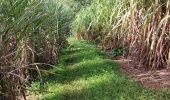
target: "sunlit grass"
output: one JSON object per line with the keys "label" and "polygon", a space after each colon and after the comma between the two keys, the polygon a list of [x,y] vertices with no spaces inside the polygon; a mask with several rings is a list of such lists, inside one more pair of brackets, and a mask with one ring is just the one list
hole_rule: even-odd
{"label": "sunlit grass", "polygon": [[[69,47],[63,52],[61,63],[53,69],[51,69],[51,71],[57,73],[54,75],[48,75],[44,80],[45,84],[44,86],[47,91],[51,91],[49,93],[47,92],[42,93],[41,96],[44,100],[168,100],[169,92],[154,91],[147,89],[142,88],[138,83],[133,80],[129,78],[124,74],[119,71],[119,65],[114,62],[106,57],[102,52],[95,48],[95,45],[90,44],[85,41],[80,42],[75,40],[71,40],[70,43],[71,47]],[[71,61],[69,61],[65,59],[69,59]],[[76,52],[73,51],[76,50]]]}

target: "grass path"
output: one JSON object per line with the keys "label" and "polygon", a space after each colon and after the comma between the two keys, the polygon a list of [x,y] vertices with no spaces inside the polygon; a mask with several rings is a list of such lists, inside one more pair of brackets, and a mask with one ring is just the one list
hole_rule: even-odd
{"label": "grass path", "polygon": [[[96,49],[95,45],[88,43],[84,41],[78,41],[74,39],[70,39],[69,41],[70,45],[67,49],[63,50],[61,60],[59,64],[53,69],[50,70],[55,73],[57,74],[53,75],[46,75],[45,82],[45,88],[52,93],[43,93],[42,96],[44,100],[168,100],[169,97],[170,99],[170,92],[165,92],[148,90],[143,88],[136,82],[129,78],[124,74],[119,71],[119,65],[114,62],[108,58],[107,58],[105,54],[100,51],[101,50]],[[36,88],[36,84],[34,84],[35,86]]]}

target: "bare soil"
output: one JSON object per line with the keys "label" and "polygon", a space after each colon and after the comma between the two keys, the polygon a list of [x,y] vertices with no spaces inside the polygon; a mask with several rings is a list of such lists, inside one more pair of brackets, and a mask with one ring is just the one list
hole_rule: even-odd
{"label": "bare soil", "polygon": [[121,65],[121,71],[127,74],[131,77],[137,81],[142,85],[147,88],[156,89],[165,89],[170,87],[170,69],[166,69],[153,71],[147,71],[141,67],[138,66],[138,64],[128,59],[124,59],[123,57],[116,57],[118,58],[113,58],[113,60]]}

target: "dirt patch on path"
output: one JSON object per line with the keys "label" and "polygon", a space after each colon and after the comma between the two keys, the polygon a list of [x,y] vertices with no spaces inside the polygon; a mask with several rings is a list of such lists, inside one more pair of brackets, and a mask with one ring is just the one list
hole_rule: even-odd
{"label": "dirt patch on path", "polygon": [[138,66],[139,65],[134,62],[130,60],[126,59],[124,59],[120,57],[121,58],[115,59],[113,60],[121,65],[121,71],[128,74],[131,77],[137,81],[145,87],[147,88],[158,89],[169,88],[170,86],[170,69],[159,70],[155,71],[146,71]]}

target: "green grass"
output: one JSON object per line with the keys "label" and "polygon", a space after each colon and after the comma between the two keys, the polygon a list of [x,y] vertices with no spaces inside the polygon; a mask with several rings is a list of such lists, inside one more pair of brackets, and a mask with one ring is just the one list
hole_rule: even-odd
{"label": "green grass", "polygon": [[[44,100],[168,100],[169,97],[170,99],[170,92],[164,91],[158,91],[145,89],[136,82],[129,78],[123,73],[121,73],[119,69],[119,65],[108,58],[104,53],[97,49],[96,50],[96,46],[91,43],[84,41],[78,41],[74,39],[70,39],[69,41],[70,45],[67,49],[63,50],[60,63],[54,68],[49,70],[57,74],[51,75],[46,75],[44,79],[45,84],[44,82],[45,89],[46,89],[51,92],[49,93],[42,93],[41,96]],[[32,85],[35,89],[38,84],[36,83]]]}

